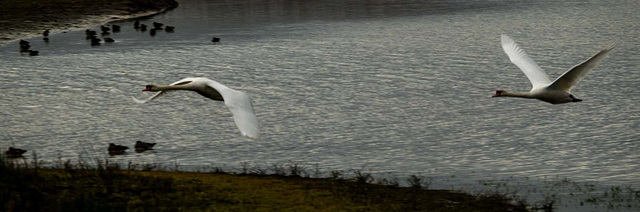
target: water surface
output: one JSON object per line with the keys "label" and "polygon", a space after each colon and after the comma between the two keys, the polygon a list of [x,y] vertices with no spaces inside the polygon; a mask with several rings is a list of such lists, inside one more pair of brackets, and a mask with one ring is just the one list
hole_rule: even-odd
{"label": "water surface", "polygon": [[[639,134],[640,116],[638,84],[640,64],[638,60],[640,19],[639,2],[619,0],[597,1],[525,1],[513,0],[469,1],[457,0],[409,1],[283,1],[226,1],[182,0],[178,9],[141,21],[149,25],[154,21],[176,26],[175,33],[160,32],[155,37],[132,29],[133,21],[118,22],[124,30],[111,36],[117,43],[91,47],[81,31],[52,35],[47,45],[38,38],[28,39],[41,55],[37,57],[20,56],[16,42],[0,47],[0,114],[0,147],[17,146],[36,153],[43,160],[90,158],[107,158],[121,162],[176,164],[185,167],[219,166],[238,167],[241,162],[264,166],[294,162],[318,165],[328,170],[364,169],[373,173],[416,174],[445,180],[435,181],[433,187],[449,188],[484,180],[507,179],[569,179],[573,182],[595,182],[607,186],[631,186],[638,189],[640,174]],[[496,89],[527,91],[531,87],[523,73],[508,60],[500,45],[500,34],[509,34],[553,78],[596,53],[610,42],[619,41],[618,47],[571,91],[584,102],[558,105],[528,99],[490,98]],[[223,103],[211,101],[192,92],[175,92],[144,105],[135,104],[130,97],[145,98],[151,95],[140,91],[148,83],[167,84],[183,78],[203,76],[249,93],[263,130],[263,141],[255,141],[241,137]],[[133,146],[136,140],[159,143],[153,152],[108,157],[105,150],[109,142]],[[223,40],[215,46],[209,41],[215,36]]]}

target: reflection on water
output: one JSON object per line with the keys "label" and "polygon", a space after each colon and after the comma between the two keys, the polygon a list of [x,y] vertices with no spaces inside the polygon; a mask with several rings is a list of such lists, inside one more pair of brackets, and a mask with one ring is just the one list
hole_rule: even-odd
{"label": "reflection on water", "polygon": [[[121,22],[122,32],[110,35],[116,42],[91,48],[82,31],[51,35],[48,45],[35,38],[29,40],[40,53],[38,57],[20,56],[16,42],[0,47],[0,111],[3,121],[0,125],[0,147],[16,146],[35,152],[44,160],[90,158],[106,158],[108,142],[132,146],[136,140],[158,143],[154,151],[137,154],[133,152],[109,159],[126,162],[178,164],[184,167],[215,165],[237,166],[240,162],[271,164],[295,161],[341,170],[365,167],[373,172],[406,174],[419,173],[436,177],[458,176],[433,186],[444,187],[489,179],[558,177],[580,182],[597,181],[606,185],[638,185],[640,177],[639,117],[637,81],[640,77],[637,39],[640,16],[636,3],[615,0],[584,3],[580,1],[552,2],[506,1],[332,1],[219,1],[185,0],[178,9],[141,21],[149,25],[154,21],[176,26],[175,33],[160,32],[155,37],[132,29],[133,21]],[[585,102],[573,104],[552,105],[535,100],[490,98],[496,89],[529,90],[528,80],[508,59],[500,47],[499,36],[503,33],[509,34],[554,78],[570,67],[586,59],[614,39],[622,43],[605,60],[574,88],[573,93]],[[257,142],[240,136],[228,111],[221,102],[213,102],[190,92],[175,92],[144,105],[134,104],[129,97],[147,98],[140,90],[148,83],[170,83],[189,76],[203,76],[249,93],[263,128],[263,141]],[[222,38],[220,45],[210,44],[213,36]]]}

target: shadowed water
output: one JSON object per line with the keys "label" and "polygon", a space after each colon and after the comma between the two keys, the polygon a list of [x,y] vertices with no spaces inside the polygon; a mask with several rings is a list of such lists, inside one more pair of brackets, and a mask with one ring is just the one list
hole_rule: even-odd
{"label": "shadowed water", "polygon": [[[639,2],[618,0],[600,1],[465,1],[461,0],[409,1],[223,1],[184,0],[178,9],[141,21],[148,25],[155,21],[177,27],[174,33],[159,32],[156,36],[134,30],[132,21],[120,22],[122,32],[110,35],[116,43],[91,47],[81,31],[51,35],[47,45],[38,38],[28,39],[41,56],[33,57],[19,55],[17,42],[0,47],[0,115],[0,147],[14,146],[37,152],[40,159],[106,158],[108,142],[132,146],[136,140],[158,143],[154,151],[138,154],[133,152],[110,159],[124,162],[178,164],[185,167],[218,166],[223,165],[235,167],[242,162],[263,165],[296,161],[339,170],[367,168],[373,172],[409,174],[418,173],[428,176],[456,176],[438,187],[473,183],[482,179],[525,178],[567,178],[579,182],[595,181],[607,185],[630,185],[637,187],[640,182],[639,143],[640,114],[638,84],[640,64],[638,60],[640,19]],[[500,45],[500,34],[509,34],[554,79],[567,69],[590,57],[612,41],[620,42],[607,58],[571,91],[584,102],[554,105],[535,100],[508,98],[490,98],[496,89],[527,91],[531,87],[524,74],[508,60]],[[183,78],[203,76],[249,93],[263,130],[263,141],[253,141],[241,136],[223,103],[211,101],[192,92],[175,92],[144,105],[134,103],[130,97],[145,98],[151,94],[140,92],[147,83],[168,84]],[[215,46],[209,41],[215,36],[223,40]]]}

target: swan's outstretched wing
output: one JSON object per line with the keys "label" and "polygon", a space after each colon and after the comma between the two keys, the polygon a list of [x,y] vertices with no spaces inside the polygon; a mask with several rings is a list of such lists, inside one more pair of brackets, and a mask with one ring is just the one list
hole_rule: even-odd
{"label": "swan's outstretched wing", "polygon": [[238,91],[227,87],[214,81],[206,79],[208,80],[207,84],[211,87],[215,89],[221,94],[224,99],[225,104],[232,114],[237,127],[244,136],[257,140],[261,140],[260,129],[259,123],[257,118],[254,112],[250,97],[246,93],[242,91]]}
{"label": "swan's outstretched wing", "polygon": [[[140,100],[134,97],[131,98],[137,103],[143,104],[159,97],[165,94],[166,94],[167,91],[159,91],[161,92],[157,92],[156,94],[149,98],[145,100]],[[195,78],[185,78],[183,79],[178,81],[170,84],[171,85],[176,85],[183,84],[191,82],[195,80]]]}
{"label": "swan's outstretched wing", "polygon": [[554,89],[563,90],[570,93],[571,88],[576,85],[578,81],[585,77],[589,71],[598,65],[605,56],[617,45],[614,43],[606,47],[598,53],[581,63],[573,67],[564,73],[553,82],[549,87]]}
{"label": "swan's outstretched wing", "polygon": [[530,81],[532,85],[533,89],[543,87],[551,83],[548,75],[538,66],[536,62],[527,55],[515,42],[515,41],[508,36],[503,34],[501,37],[501,41],[503,49],[510,59],[510,61],[521,69]]}

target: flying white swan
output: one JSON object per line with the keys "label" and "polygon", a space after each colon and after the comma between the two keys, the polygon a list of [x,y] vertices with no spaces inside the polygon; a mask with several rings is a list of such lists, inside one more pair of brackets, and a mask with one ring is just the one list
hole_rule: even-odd
{"label": "flying white swan", "polygon": [[533,88],[528,92],[510,92],[503,90],[497,90],[493,97],[510,97],[533,98],[553,104],[558,104],[572,102],[578,102],[582,101],[570,93],[572,87],[581,79],[585,77],[589,70],[597,66],[600,62],[615,46],[615,44],[611,44],[587,60],[569,69],[554,81],[551,81],[548,75],[517,45],[513,39],[506,35],[502,35],[501,38],[502,47],[512,62],[522,70],[531,82]]}
{"label": "flying white swan", "polygon": [[158,92],[153,96],[146,100],[139,100],[133,97],[134,101],[138,103],[145,103],[154,99],[164,94],[169,91],[180,90],[187,90],[194,91],[203,96],[213,100],[223,101],[232,114],[237,127],[244,136],[257,140],[261,140],[259,125],[257,118],[254,113],[251,101],[248,95],[244,92],[232,89],[215,81],[205,78],[186,78],[166,86],[150,84],[145,87],[144,91],[154,91]]}

